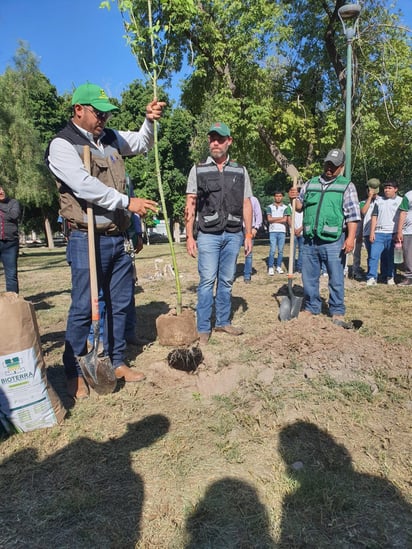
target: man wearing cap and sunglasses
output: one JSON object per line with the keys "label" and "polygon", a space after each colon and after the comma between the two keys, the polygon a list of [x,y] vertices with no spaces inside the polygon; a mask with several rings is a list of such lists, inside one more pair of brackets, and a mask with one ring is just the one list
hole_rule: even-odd
{"label": "man wearing cap and sunglasses", "polygon": [[[209,156],[205,162],[192,167],[188,179],[186,194],[185,221],[186,227],[186,245],[188,253],[193,257],[198,256],[198,270],[200,278],[197,294],[197,328],[201,344],[207,344],[211,333],[211,318],[214,300],[216,314],[215,331],[237,336],[243,333],[242,329],[231,324],[231,296],[238,255],[243,241],[246,255],[252,251],[252,207],[250,199],[252,195],[251,185],[248,173],[245,167],[230,160],[228,151],[232,141],[231,133],[227,125],[221,122],[215,122],[208,130]],[[194,235],[195,223],[197,231],[197,241]],[[216,286],[215,300],[213,297],[215,282]]]}
{"label": "man wearing cap and sunglasses", "polygon": [[345,310],[344,297],[344,268],[346,261],[345,255],[354,250],[357,226],[360,219],[359,201],[355,185],[346,178],[341,175],[344,169],[345,155],[341,149],[331,149],[325,158],[323,174],[313,178],[304,184],[299,192],[294,188],[289,190],[289,199],[296,199],[296,211],[303,211],[303,227],[304,241],[302,255],[302,279],[304,288],[305,310],[308,315],[316,315],[321,313],[321,307],[322,303],[319,288],[319,280],[322,262],[326,266],[329,279],[328,287],[329,291],[329,310],[333,323],[344,328],[352,328],[352,323],[344,321]]}
{"label": "man wearing cap and sunglasses", "polygon": [[[116,131],[105,127],[112,113],[119,108],[110,102],[104,90],[98,85],[87,83],[77,87],[72,96],[73,116],[66,126],[51,141],[46,153],[46,163],[56,179],[60,195],[60,215],[70,222],[71,232],[67,247],[67,258],[71,267],[72,283],[72,299],[68,317],[63,358],[69,394],[75,398],[88,397],[88,390],[76,357],[86,353],[91,314],[87,226],[87,203],[93,204],[95,223],[98,280],[107,308],[106,329],[104,336],[104,347],[111,359],[117,378],[130,382],[141,381],[146,376],[124,365],[126,312],[131,300],[133,288],[133,267],[130,255],[126,253],[124,235],[129,226],[131,213],[145,215],[148,210],[157,212],[157,203],[151,200],[129,197],[126,191],[126,177],[123,157],[147,153],[153,145],[153,122],[160,119],[165,103],[154,100],[147,105],[145,119],[139,131]],[[84,145],[89,145],[91,153],[91,175],[86,169],[83,156]]]}

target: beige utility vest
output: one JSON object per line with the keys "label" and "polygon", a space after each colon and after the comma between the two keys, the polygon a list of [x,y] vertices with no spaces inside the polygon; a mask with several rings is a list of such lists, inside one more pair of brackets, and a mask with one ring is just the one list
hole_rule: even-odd
{"label": "beige utility vest", "polygon": [[[84,162],[83,149],[84,144],[90,145],[91,155],[91,175],[109,187],[115,188],[121,193],[125,193],[126,188],[125,165],[117,147],[116,134],[108,128],[102,140],[103,151],[94,146],[70,123],[56,137],[67,139],[75,148]],[[60,215],[70,222],[71,228],[83,230],[87,230],[87,202],[74,196],[71,188],[60,180],[55,180],[60,194]],[[130,211],[123,209],[117,209],[112,211],[93,205],[96,233],[117,233],[126,231],[130,224]]]}

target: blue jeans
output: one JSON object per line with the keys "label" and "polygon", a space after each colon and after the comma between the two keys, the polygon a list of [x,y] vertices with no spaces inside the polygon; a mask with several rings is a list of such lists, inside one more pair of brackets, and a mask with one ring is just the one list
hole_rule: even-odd
{"label": "blue jeans", "polygon": [[253,238],[251,242],[252,246],[252,250],[248,256],[245,256],[244,267],[244,272],[243,274],[244,280],[251,280],[252,271],[253,265],[253,250],[254,240]]}
{"label": "blue jeans", "polygon": [[281,267],[283,258],[283,251],[285,243],[286,237],[286,232],[279,232],[275,231],[269,233],[270,243],[270,248],[268,260],[268,267],[273,269],[274,265],[274,258],[277,247],[278,254],[276,267]]}
{"label": "blue jeans", "polygon": [[[104,338],[104,347],[115,368],[124,364],[124,353],[126,348],[125,333],[125,328],[127,309],[130,304],[132,292],[132,279],[133,273],[131,257],[125,252],[123,236],[110,236],[96,235],[96,253],[98,280],[98,286],[102,289],[106,310]],[[71,301],[68,317],[63,360],[66,376],[70,378],[82,375],[76,357],[87,353],[87,342],[91,321],[90,275],[88,257],[88,236],[86,232],[72,231],[67,247],[67,260],[71,267],[72,286]]]}
{"label": "blue jeans", "polygon": [[305,309],[314,314],[320,314],[322,303],[319,288],[319,280],[322,264],[325,266],[329,277],[328,287],[329,291],[329,311],[331,315],[345,315],[344,294],[344,275],[345,255],[342,249],[345,237],[343,234],[336,242],[326,242],[317,238],[305,238],[303,248],[302,277],[305,301]]}
{"label": "blue jeans", "polygon": [[[128,307],[127,312],[125,330],[125,336],[127,340],[135,335],[136,323],[136,314],[134,296],[134,286],[133,288],[133,293],[131,301]],[[104,333],[105,318],[106,314],[106,308],[103,296],[102,290],[100,288],[98,297],[99,301],[99,309],[100,323],[99,336],[101,341],[103,341]],[[93,327],[91,324],[88,339],[88,340],[92,345],[93,341],[94,333]]]}
{"label": "blue jeans", "polygon": [[369,272],[370,268],[370,263],[371,247],[371,243],[369,239],[369,235],[366,235],[363,240],[367,254],[367,272]]}
{"label": "blue jeans", "polygon": [[301,236],[295,236],[294,244],[295,248],[295,257],[296,255],[296,250],[297,252],[297,258],[295,259],[294,266],[294,270],[298,272],[302,272],[302,254],[304,239],[303,235],[299,235]]}
{"label": "blue jeans", "polygon": [[198,257],[198,269],[200,280],[197,292],[198,301],[197,306],[197,328],[199,333],[209,333],[211,329],[211,321],[213,302],[214,283],[217,281],[215,301],[216,327],[222,327],[230,324],[232,287],[236,269],[236,263],[243,240],[243,232],[234,233],[224,232],[220,234],[210,234],[199,232],[197,239]]}
{"label": "blue jeans", "polygon": [[0,258],[2,262],[4,268],[6,287],[6,291],[18,293],[19,289],[17,273],[17,261],[19,248],[19,244],[18,240],[0,240]]}
{"label": "blue jeans", "polygon": [[375,240],[371,243],[371,247],[369,263],[369,268],[367,276],[367,279],[373,278],[377,279],[379,259],[381,262],[381,275],[384,280],[394,277],[394,246],[393,235],[390,233],[375,233]]}

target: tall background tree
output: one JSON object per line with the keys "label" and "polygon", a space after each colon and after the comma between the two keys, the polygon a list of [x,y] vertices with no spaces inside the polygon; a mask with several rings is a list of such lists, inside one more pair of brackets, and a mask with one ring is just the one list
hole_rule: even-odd
{"label": "tall background tree", "polygon": [[25,44],[21,43],[14,58],[14,68],[9,67],[0,78],[0,162],[2,166],[0,181],[23,206],[23,226],[26,231],[32,229],[38,231],[44,228],[51,245],[50,217],[57,218],[57,195],[56,186],[44,163],[44,153],[49,139],[61,127],[66,116],[63,99],[58,97],[56,89],[40,71],[38,67],[38,60]]}
{"label": "tall background tree", "polygon": [[[188,111],[180,107],[174,109],[170,108],[171,102],[169,97],[163,90],[159,90],[159,99],[164,101],[168,104],[161,121],[159,139],[159,152],[161,156],[161,173],[164,189],[167,209],[172,219],[182,219],[183,215],[185,192],[187,176],[191,166],[190,144],[193,131],[193,117]],[[150,84],[135,80],[122,95],[121,104],[121,111],[111,121],[112,127],[133,130],[139,127],[144,118],[146,105],[152,100],[153,94]],[[140,155],[126,160],[126,166],[133,183],[137,196],[159,199],[158,186],[154,169],[153,152],[152,150],[145,156]]]}
{"label": "tall background tree", "polygon": [[[345,0],[246,1],[208,0],[152,1],[155,24],[161,29],[167,28],[167,50],[158,49],[159,58],[164,58],[162,85],[166,90],[173,76],[184,66],[187,76],[183,84],[180,107],[173,107],[166,92],[159,91],[169,106],[162,120],[159,145],[167,206],[173,219],[182,215],[186,180],[191,164],[207,155],[205,135],[212,120],[221,119],[229,124],[234,134],[232,157],[247,165],[252,177],[255,193],[263,203],[269,200],[275,188],[287,189],[291,175],[297,171],[303,179],[318,171],[328,148],[344,144],[345,123],[346,45],[338,13]],[[362,4],[358,38],[353,42],[354,91],[352,101],[353,178],[363,196],[364,184],[369,177],[396,178],[402,191],[409,189],[412,164],[412,54],[409,32],[402,25],[391,3],[386,0],[370,0]],[[25,207],[25,224],[58,214],[54,181],[44,168],[43,155],[48,140],[59,129],[70,114],[68,97],[59,97],[54,87],[39,70],[36,57],[22,43],[16,54],[14,66],[0,75],[0,182],[9,188]],[[149,85],[134,80],[124,92],[119,103],[121,110],[112,123],[114,127],[136,128],[142,120],[145,105],[152,96]],[[158,198],[150,153],[148,157],[127,160],[127,167],[139,195]],[[145,18],[147,0],[128,0],[128,4]],[[147,48],[147,41],[130,38],[131,48]]]}
{"label": "tall background tree", "polygon": [[[292,176],[298,169],[304,179],[320,167],[321,161],[329,147],[344,144],[345,57],[346,46],[337,11],[344,4],[344,0],[326,1],[279,1],[275,3],[262,0],[251,2],[216,0],[195,2],[195,15],[188,21],[181,12],[175,12],[172,32],[193,66],[193,72],[183,87],[182,102],[196,117],[196,131],[193,144],[195,158],[202,154],[202,134],[211,118],[223,118],[232,126],[236,139],[232,151],[248,165],[263,168],[273,175],[272,186],[278,180],[286,185],[286,178],[276,178],[276,171]],[[360,36],[354,43],[355,91],[353,105],[354,179],[363,183],[371,174],[386,177],[394,167],[392,151],[400,149],[404,154],[395,174],[402,184],[404,175],[410,171],[410,130],[411,113],[405,98],[411,91],[411,51],[406,32],[399,25],[398,15],[388,12],[388,1],[372,0],[363,6],[360,22]]]}

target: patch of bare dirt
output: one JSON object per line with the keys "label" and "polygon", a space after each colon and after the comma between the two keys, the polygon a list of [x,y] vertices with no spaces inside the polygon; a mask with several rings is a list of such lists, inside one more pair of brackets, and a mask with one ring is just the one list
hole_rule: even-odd
{"label": "patch of bare dirt", "polygon": [[[270,385],[273,381],[276,371],[278,379],[284,373],[285,380],[289,377],[291,370],[308,379],[324,374],[339,382],[345,382],[362,379],[375,387],[374,374],[379,371],[384,371],[388,376],[395,377],[405,376],[410,353],[408,348],[386,342],[384,339],[366,338],[354,330],[346,330],[333,324],[329,317],[322,316],[310,318],[302,316],[285,323],[277,322],[273,331],[255,337],[241,336],[229,342],[233,347],[228,354],[219,352],[224,340],[213,335],[210,344],[202,347],[203,361],[195,372],[189,374],[169,367],[166,358],[158,361],[159,355],[167,356],[168,348],[156,344],[135,360],[137,364],[143,365],[149,377],[157,386],[197,392],[203,396],[208,397],[219,394],[228,394],[237,389],[240,383],[246,379],[257,378],[261,383]],[[250,358],[243,364],[238,350],[249,349]],[[151,355],[156,355],[157,360],[151,361]]]}

